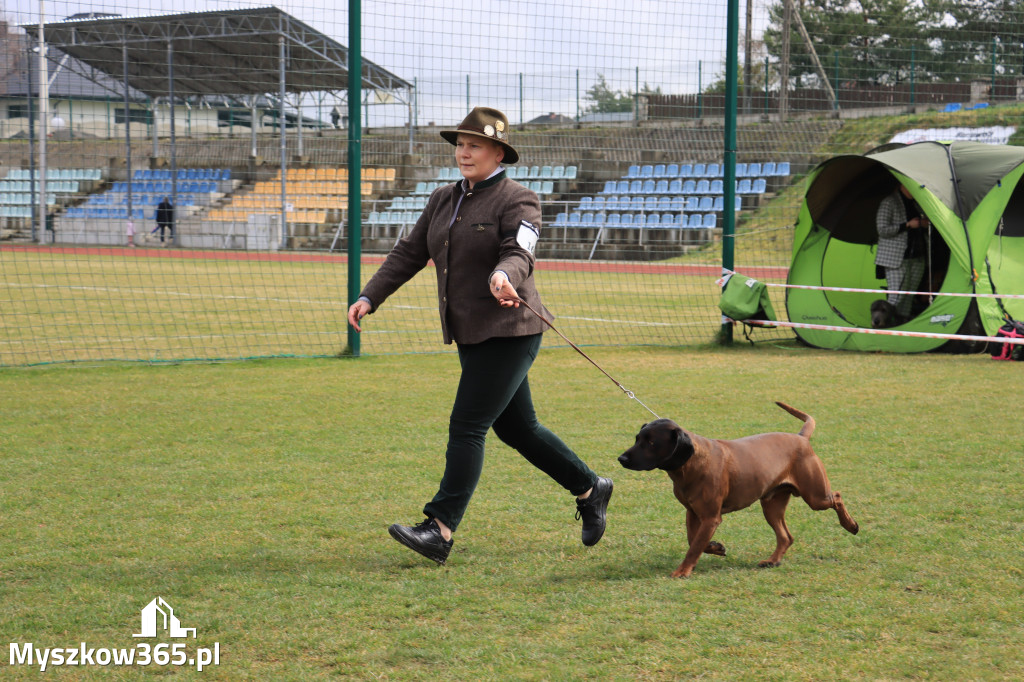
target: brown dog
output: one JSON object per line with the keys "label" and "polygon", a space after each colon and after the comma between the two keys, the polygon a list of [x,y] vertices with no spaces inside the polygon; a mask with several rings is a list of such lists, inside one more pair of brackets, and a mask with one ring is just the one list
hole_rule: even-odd
{"label": "brown dog", "polygon": [[777,567],[794,540],[785,523],[784,514],[791,495],[800,496],[813,510],[836,509],[841,526],[854,535],[859,531],[858,525],[848,513],[838,492],[832,491],[823,464],[808,442],[816,423],[811,416],[778,401],[779,406],[805,422],[799,433],[766,433],[733,440],[711,440],[686,431],[669,419],[659,419],[644,425],[637,436],[635,444],[618,458],[623,467],[644,472],[657,468],[666,470],[673,483],[675,497],[686,507],[686,522],[689,550],[671,577],[689,577],[702,552],[725,556],[725,547],[711,539],[724,514],[745,508],[760,499],[765,518],[775,532],[777,545],[771,556],[758,564],[762,567]]}

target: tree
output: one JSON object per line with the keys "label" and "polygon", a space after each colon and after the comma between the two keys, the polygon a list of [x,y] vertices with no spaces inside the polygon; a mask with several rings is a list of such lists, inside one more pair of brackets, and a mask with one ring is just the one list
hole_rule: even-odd
{"label": "tree", "polygon": [[[629,92],[625,93],[620,90],[612,90],[603,74],[598,74],[598,82],[586,91],[585,99],[594,103],[585,108],[585,113],[631,112],[634,108],[634,93]],[[660,86],[653,89],[645,82],[640,91],[640,95],[662,95]]]}
{"label": "tree", "polygon": [[[934,80],[944,77],[948,71],[948,63],[940,52],[943,22],[948,20],[947,7],[958,0],[801,0],[798,6],[793,1],[793,10],[799,14],[814,45],[815,52],[827,71],[837,71],[842,79],[890,85],[909,80],[912,68],[916,78]],[[802,85],[818,85],[820,80],[808,50],[795,26],[790,26],[790,78]],[[781,55],[784,3],[779,1],[769,9],[770,26],[765,32],[765,42],[769,53],[778,59]]]}
{"label": "tree", "polygon": [[634,105],[632,96],[623,93],[619,90],[613,91],[608,84],[603,74],[598,74],[598,82],[586,91],[585,99],[594,103],[585,108],[585,113],[594,113],[625,112],[632,111]]}

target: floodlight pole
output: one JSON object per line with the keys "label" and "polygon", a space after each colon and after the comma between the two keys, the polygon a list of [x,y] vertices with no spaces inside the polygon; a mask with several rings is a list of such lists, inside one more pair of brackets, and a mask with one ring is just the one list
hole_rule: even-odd
{"label": "floodlight pole", "polygon": [[279,107],[280,163],[281,182],[280,203],[280,241],[279,248],[287,248],[287,150],[285,97],[286,93],[286,48],[285,39],[283,35],[278,38],[279,44]]}
{"label": "floodlight pole", "polygon": [[[737,104],[738,48],[739,0],[729,0],[727,17],[726,80],[725,106],[724,173],[724,200],[722,246],[722,267],[723,275],[734,268],[735,230],[736,213],[735,208],[736,184]],[[723,316],[718,338],[719,343],[725,345],[732,344],[732,323]]]}
{"label": "floodlight pole", "polygon": [[133,212],[133,197],[132,186],[133,182],[132,159],[131,123],[128,69],[128,54],[127,39],[122,41],[122,59],[125,125],[125,143],[126,147],[125,156],[127,199],[127,209],[130,222]]}
{"label": "floodlight pole", "polygon": [[180,242],[180,237],[178,233],[178,219],[180,211],[178,205],[178,190],[176,156],[175,92],[174,59],[173,41],[168,41],[167,48],[168,91],[170,118],[169,123],[170,146],[171,196],[171,213],[172,217],[170,227],[171,231],[170,240],[171,246],[178,246]]}
{"label": "floodlight pole", "polygon": [[45,5],[44,0],[39,0],[39,21],[38,34],[39,66],[38,70],[39,84],[39,150],[38,160],[39,168],[39,210],[40,220],[39,243],[46,243],[47,201],[47,185],[46,180],[47,162],[48,92],[49,86],[44,28],[45,20]]}
{"label": "floodlight pole", "polygon": [[[349,0],[348,99],[349,116],[348,137],[348,224],[348,306],[352,305],[357,299],[361,290],[361,239],[362,235],[361,208],[361,125],[360,111],[362,78],[361,41],[361,0]],[[349,325],[347,329],[347,354],[356,357],[360,356],[360,335]]]}

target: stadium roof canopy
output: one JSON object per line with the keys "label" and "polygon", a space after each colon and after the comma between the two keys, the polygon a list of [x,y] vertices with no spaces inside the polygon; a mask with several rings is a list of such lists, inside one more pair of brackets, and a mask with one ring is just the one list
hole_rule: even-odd
{"label": "stadium roof canopy", "polygon": [[[348,90],[349,49],[324,34],[275,7],[135,17],[89,15],[43,24],[45,41],[84,64],[152,97],[167,96],[173,69],[174,95],[255,95],[280,92],[282,70],[286,93]],[[362,89],[392,91],[412,88],[412,84],[364,58],[362,62]],[[21,27],[37,38],[39,24],[25,24]],[[127,75],[123,65],[127,53]]]}

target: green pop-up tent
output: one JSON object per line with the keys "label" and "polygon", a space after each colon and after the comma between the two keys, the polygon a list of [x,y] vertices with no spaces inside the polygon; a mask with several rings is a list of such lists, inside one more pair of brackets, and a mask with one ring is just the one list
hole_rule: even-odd
{"label": "green pop-up tent", "polygon": [[[876,214],[881,200],[901,182],[933,224],[928,245],[928,271],[920,289],[939,293],[1024,294],[1024,148],[971,142],[921,142],[910,145],[888,145],[863,155],[843,155],[825,161],[811,171],[795,230],[792,261],[788,277],[790,285],[874,290],[869,293],[828,290],[787,288],[786,307],[790,322],[826,326],[871,328],[870,304],[885,297],[885,280],[877,278],[874,260],[877,247]],[[993,335],[1003,323],[1005,314],[1024,321],[1024,300],[940,295],[932,297],[917,296],[914,317],[892,330],[944,334]],[[796,334],[808,344],[823,348],[920,352],[936,349],[950,342],[946,339],[859,333],[796,327]]]}

